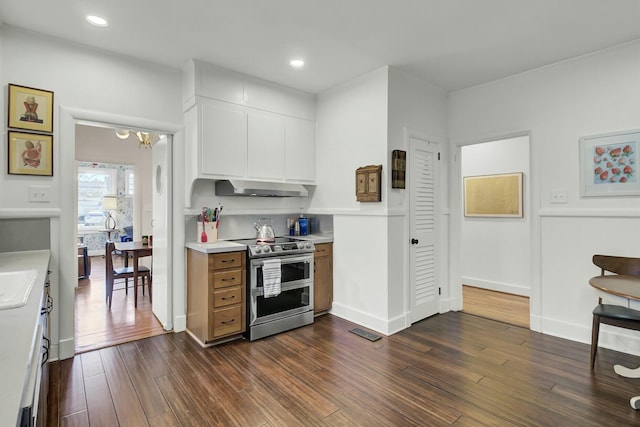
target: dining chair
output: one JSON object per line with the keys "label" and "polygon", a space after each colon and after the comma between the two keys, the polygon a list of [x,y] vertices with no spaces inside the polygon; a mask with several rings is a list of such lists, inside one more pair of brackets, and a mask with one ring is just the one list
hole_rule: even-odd
{"label": "dining chair", "polygon": [[[606,304],[602,304],[602,298],[599,296],[598,304],[593,310],[592,333],[590,361],[591,370],[594,369],[598,346],[600,323],[627,329],[640,331],[640,311],[619,305]],[[601,255],[594,255],[592,260],[595,265],[601,268],[601,276],[604,276],[606,271],[617,274],[622,275],[640,276],[640,258],[635,258]]]}
{"label": "dining chair", "polygon": [[[113,261],[113,254],[115,250],[115,244],[111,241],[107,241],[105,249],[105,264],[106,272],[105,276],[106,290],[106,300],[110,310],[112,299],[115,279],[124,279],[125,283],[125,292],[128,293],[128,279],[133,278],[134,272],[133,266],[128,267],[114,268]],[[149,295],[151,295],[152,278],[150,269],[145,266],[138,266],[138,277],[142,279],[143,294],[144,296],[144,287],[146,282],[149,291]],[[137,292],[137,288],[138,284],[134,282],[133,287],[134,292]],[[137,306],[135,302],[133,306]]]}

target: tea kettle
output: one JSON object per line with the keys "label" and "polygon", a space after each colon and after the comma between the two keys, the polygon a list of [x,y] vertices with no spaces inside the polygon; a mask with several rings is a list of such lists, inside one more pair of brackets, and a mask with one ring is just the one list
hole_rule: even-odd
{"label": "tea kettle", "polygon": [[263,242],[275,242],[275,233],[272,226],[272,220],[269,218],[259,218],[258,223],[254,223],[254,226],[257,232],[257,240]]}

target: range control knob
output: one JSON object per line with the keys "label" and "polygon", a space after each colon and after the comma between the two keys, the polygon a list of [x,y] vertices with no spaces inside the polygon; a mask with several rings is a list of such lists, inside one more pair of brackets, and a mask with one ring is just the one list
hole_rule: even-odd
{"label": "range control knob", "polygon": [[259,247],[255,247],[254,250],[255,253],[258,254],[262,252],[262,248],[258,246]]}
{"label": "range control knob", "polygon": [[309,242],[308,241],[305,245],[307,249],[311,248],[311,243]]}

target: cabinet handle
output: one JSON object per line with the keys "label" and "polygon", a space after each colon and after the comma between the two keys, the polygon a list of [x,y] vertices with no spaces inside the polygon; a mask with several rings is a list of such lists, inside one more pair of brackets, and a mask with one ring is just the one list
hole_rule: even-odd
{"label": "cabinet handle", "polygon": [[235,322],[235,318],[234,318],[229,321],[223,321],[220,323],[224,324],[233,323]]}
{"label": "cabinet handle", "polygon": [[230,281],[234,281],[235,279],[235,277],[230,277],[232,278],[222,278],[221,281],[225,282]]}
{"label": "cabinet handle", "polygon": [[222,297],[222,300],[227,300],[234,299],[235,297],[235,295],[234,295],[230,297]]}

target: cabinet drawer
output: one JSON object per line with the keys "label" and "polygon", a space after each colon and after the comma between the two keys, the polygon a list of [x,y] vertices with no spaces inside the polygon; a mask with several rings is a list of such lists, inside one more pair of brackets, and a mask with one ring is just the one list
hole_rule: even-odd
{"label": "cabinet drawer", "polygon": [[213,275],[213,287],[214,289],[227,287],[232,286],[237,286],[242,284],[243,270],[230,270],[226,271],[215,272]]}
{"label": "cabinet drawer", "polygon": [[210,317],[210,337],[215,338],[222,336],[242,332],[242,312],[241,305],[237,305],[226,308],[218,309],[211,312]]}
{"label": "cabinet drawer", "polygon": [[211,266],[216,270],[230,268],[238,267],[242,266],[245,254],[244,252],[232,252],[230,253],[224,253],[212,255],[214,260]]}
{"label": "cabinet drawer", "polygon": [[316,244],[315,246],[315,250],[314,255],[317,259],[317,257],[332,256],[332,243],[324,243],[322,244]]}
{"label": "cabinet drawer", "polygon": [[242,291],[240,286],[236,286],[238,287],[226,288],[220,290],[216,290],[213,294],[213,308],[217,308],[224,307],[230,305],[242,303]]}

